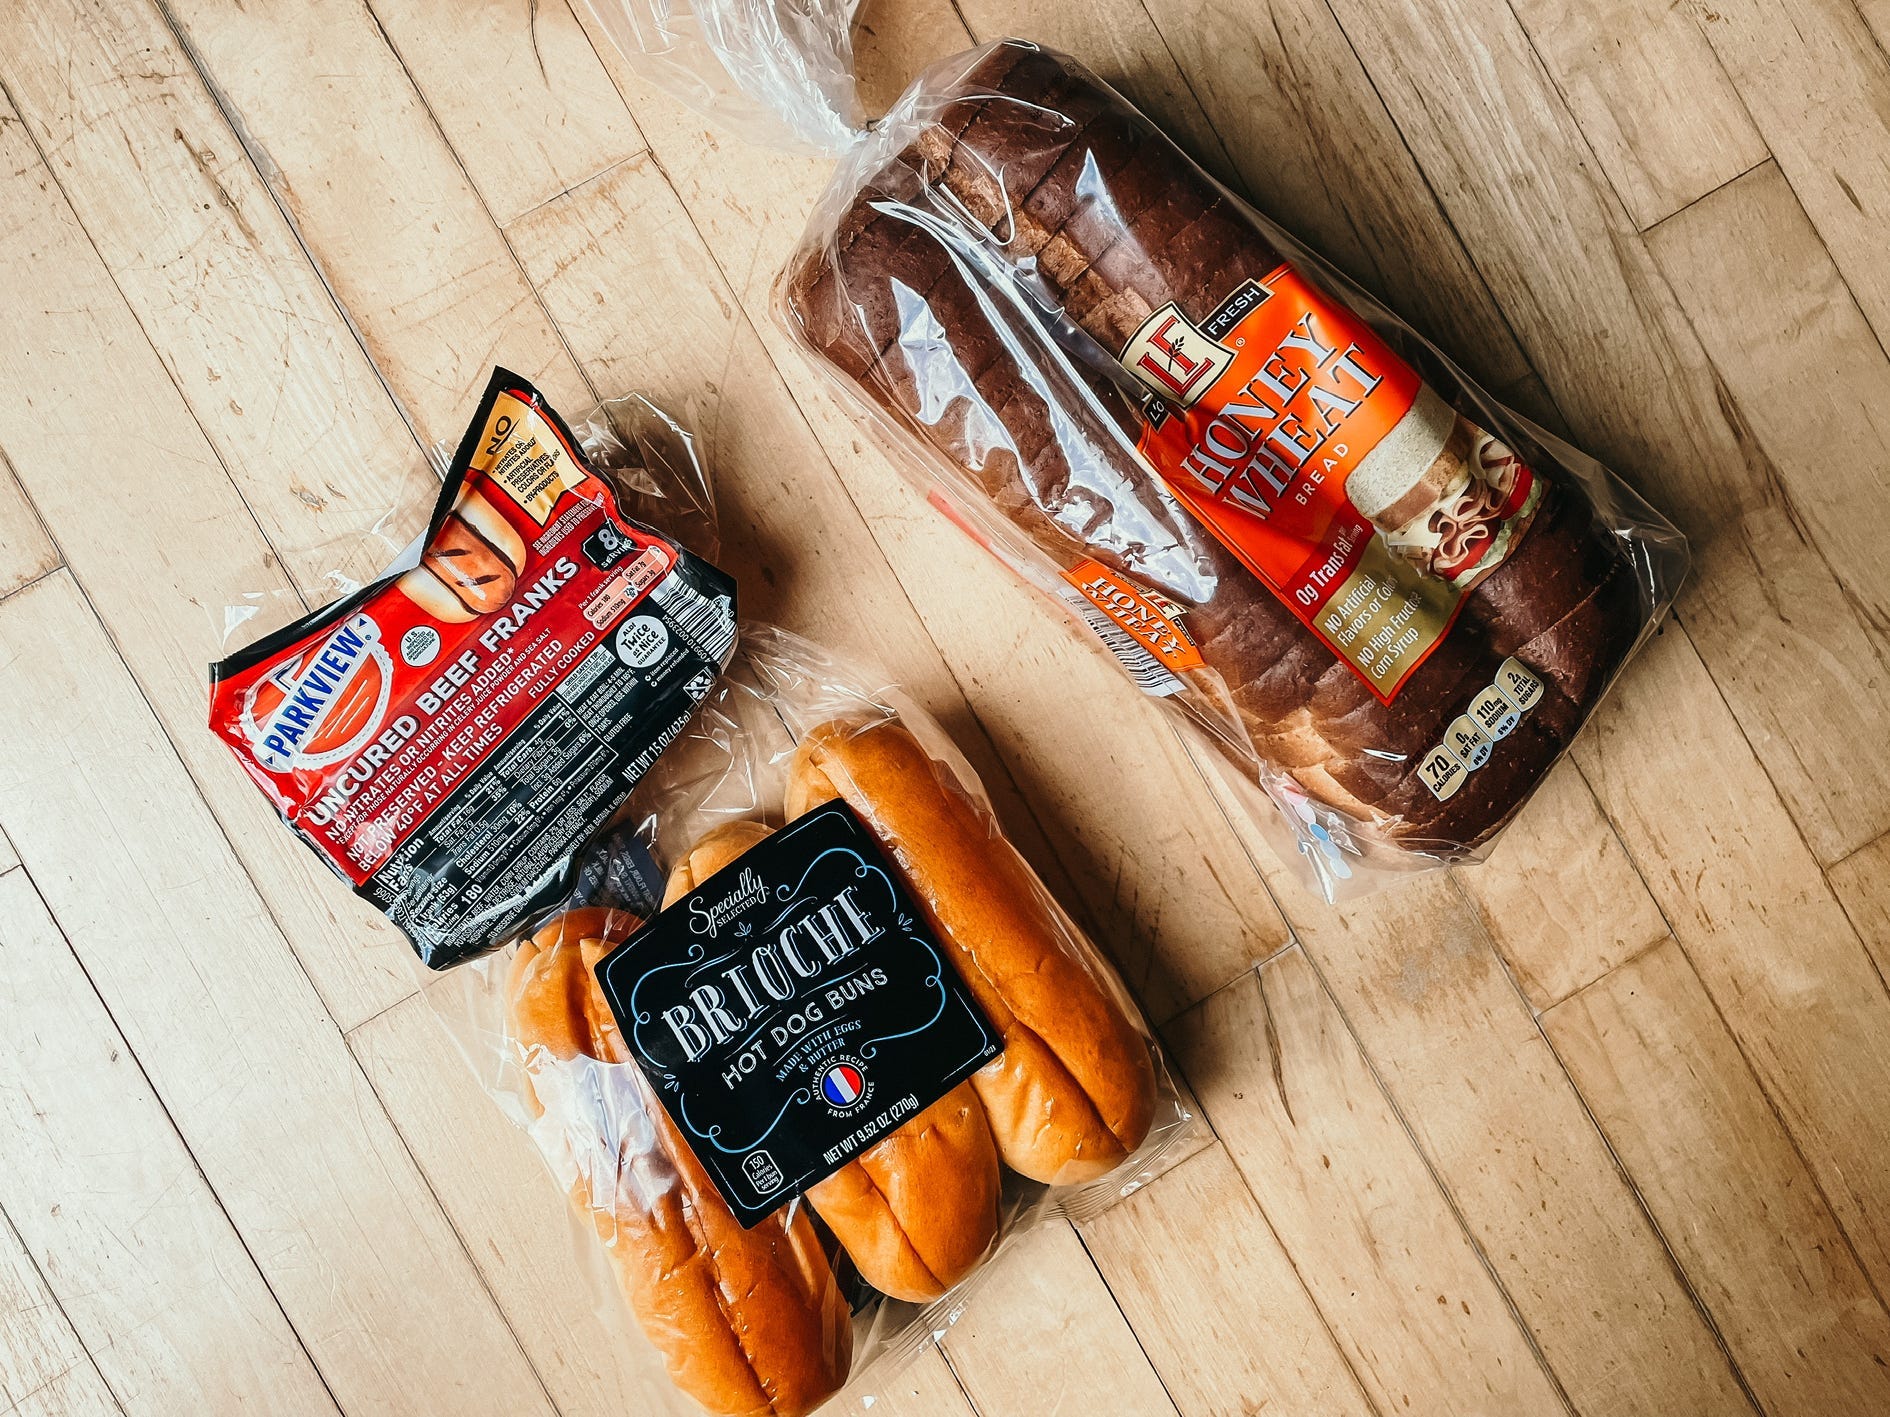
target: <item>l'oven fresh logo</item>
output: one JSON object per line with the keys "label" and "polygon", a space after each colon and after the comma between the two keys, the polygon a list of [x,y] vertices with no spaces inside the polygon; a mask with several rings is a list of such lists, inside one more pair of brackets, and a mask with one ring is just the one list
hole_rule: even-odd
{"label": "l'oven fresh logo", "polygon": [[326,766],[357,752],[372,736],[387,708],[392,684],[392,665],[373,618],[360,612],[341,624],[322,643],[265,675],[251,688],[244,705],[244,723],[262,765],[273,772]]}
{"label": "l'oven fresh logo", "polygon": [[1119,359],[1123,366],[1154,394],[1176,408],[1192,407],[1233,360],[1233,353],[1188,320],[1177,305],[1171,302],[1152,313],[1125,345]]}

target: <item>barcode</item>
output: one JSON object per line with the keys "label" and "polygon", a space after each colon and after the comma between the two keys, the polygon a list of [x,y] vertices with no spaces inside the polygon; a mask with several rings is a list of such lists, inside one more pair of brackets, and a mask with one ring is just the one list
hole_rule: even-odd
{"label": "barcode", "polygon": [[1064,599],[1099,639],[1145,694],[1158,697],[1173,695],[1185,689],[1184,682],[1168,670],[1159,659],[1098,607],[1073,588],[1062,591]]}
{"label": "barcode", "polygon": [[735,623],[732,606],[726,598],[710,599],[704,596],[679,573],[673,572],[650,590],[650,599],[665,611],[672,628],[701,658],[720,667],[731,654],[735,640]]}

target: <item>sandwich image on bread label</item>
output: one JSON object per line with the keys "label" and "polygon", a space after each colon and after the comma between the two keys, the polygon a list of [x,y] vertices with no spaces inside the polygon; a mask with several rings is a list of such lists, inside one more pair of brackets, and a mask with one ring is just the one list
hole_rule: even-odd
{"label": "sandwich image on bread label", "polygon": [[1526,530],[1541,499],[1533,474],[1508,447],[1457,413],[1426,383],[1401,421],[1360,462],[1345,482],[1346,499],[1382,534],[1390,550],[1425,573],[1451,582],[1458,590],[1467,590],[1497,567]]}
{"label": "sandwich image on bread label", "polygon": [[483,496],[468,489],[461,495],[423,551],[420,564],[400,578],[401,591],[435,619],[449,623],[464,623],[507,607],[527,558],[525,544],[513,525]]}

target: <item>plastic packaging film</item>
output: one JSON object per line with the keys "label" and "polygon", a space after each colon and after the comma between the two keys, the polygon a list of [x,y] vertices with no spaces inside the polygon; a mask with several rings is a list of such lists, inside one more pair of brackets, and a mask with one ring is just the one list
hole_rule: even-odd
{"label": "plastic packaging film", "polygon": [[[1110,967],[1006,839],[977,777],[933,719],[880,678],[772,626],[746,623],[681,722],[639,699],[597,707],[609,672],[662,662],[607,574],[642,564],[637,547],[716,551],[710,482],[687,429],[635,396],[566,425],[529,385],[498,372],[465,440],[435,460],[447,473],[430,531],[380,579],[220,666],[218,720],[266,791],[300,774],[347,773],[391,716],[417,718],[401,743],[428,742],[427,713],[461,724],[448,708],[492,677],[470,662],[458,688],[436,682],[411,691],[394,666],[420,671],[423,686],[458,651],[455,629],[507,645],[581,594],[582,614],[549,619],[559,637],[590,624],[568,652],[509,678],[544,712],[568,698],[607,747],[611,736],[639,749],[659,712],[666,727],[659,749],[598,827],[523,889],[502,892],[507,858],[492,838],[528,840],[541,832],[518,791],[490,791],[477,777],[487,736],[533,800],[561,805],[560,742],[488,702],[467,723],[514,731],[529,750],[509,749],[496,729],[464,741],[469,766],[431,809],[454,822],[452,864],[494,938],[455,935],[449,946],[413,926],[405,877],[394,901],[375,901],[410,931],[419,954],[440,972],[424,991],[487,1089],[528,1135],[567,1194],[584,1243],[601,1261],[597,1305],[629,1315],[633,1361],[708,1412],[788,1417],[873,1384],[958,1313],[987,1262],[1021,1228],[1047,1215],[1089,1213],[1156,1175],[1197,1131],[1139,1010]],[[301,719],[229,686],[256,667],[313,706]],[[680,983],[661,1008],[614,989],[612,971]],[[427,763],[427,753],[374,755],[378,771]],[[668,920],[687,951],[671,959],[654,932]],[[692,934],[704,900],[715,904],[720,930]],[[538,508],[543,528],[516,534],[517,507]],[[691,1056],[648,1046],[666,1025]],[[555,668],[605,653],[609,669]],[[724,1097],[710,1125],[690,1109]],[[734,1146],[729,1128],[768,1124]],[[596,577],[561,562],[596,557]],[[518,618],[522,628],[498,636],[490,627]]]}
{"label": "plastic packaging film", "polygon": [[1324,893],[1480,855],[1567,747],[1630,654],[1668,606],[1687,561],[1680,535],[1600,466],[1491,399],[1435,348],[1200,170],[1122,98],[1064,55],[1006,40],[935,65],[844,161],[777,291],[780,317],[881,425],[893,457],[939,505],[1028,580],[1069,607],[1145,689],[1177,709],[1273,800]]}

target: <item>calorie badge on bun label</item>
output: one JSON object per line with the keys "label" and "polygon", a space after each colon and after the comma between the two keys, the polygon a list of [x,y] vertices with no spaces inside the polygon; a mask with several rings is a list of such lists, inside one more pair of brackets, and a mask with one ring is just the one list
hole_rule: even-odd
{"label": "calorie badge on bun label", "polygon": [[686,1142],[742,1224],[749,1228],[932,1105],[1002,1051],[1001,1041],[958,976],[952,961],[873,836],[844,802],[834,799],[765,838],[649,921],[597,965],[597,978],[632,1055]]}
{"label": "calorie badge on bun label", "polygon": [[330,866],[405,931],[424,961],[437,969],[494,945],[526,914],[566,890],[578,851],[620,806],[639,777],[687,721],[735,650],[735,589],[731,578],[663,536],[621,514],[611,486],[590,467],[569,429],[527,380],[498,369],[452,463],[425,538],[387,576],[212,666],[211,725],[287,821]]}

